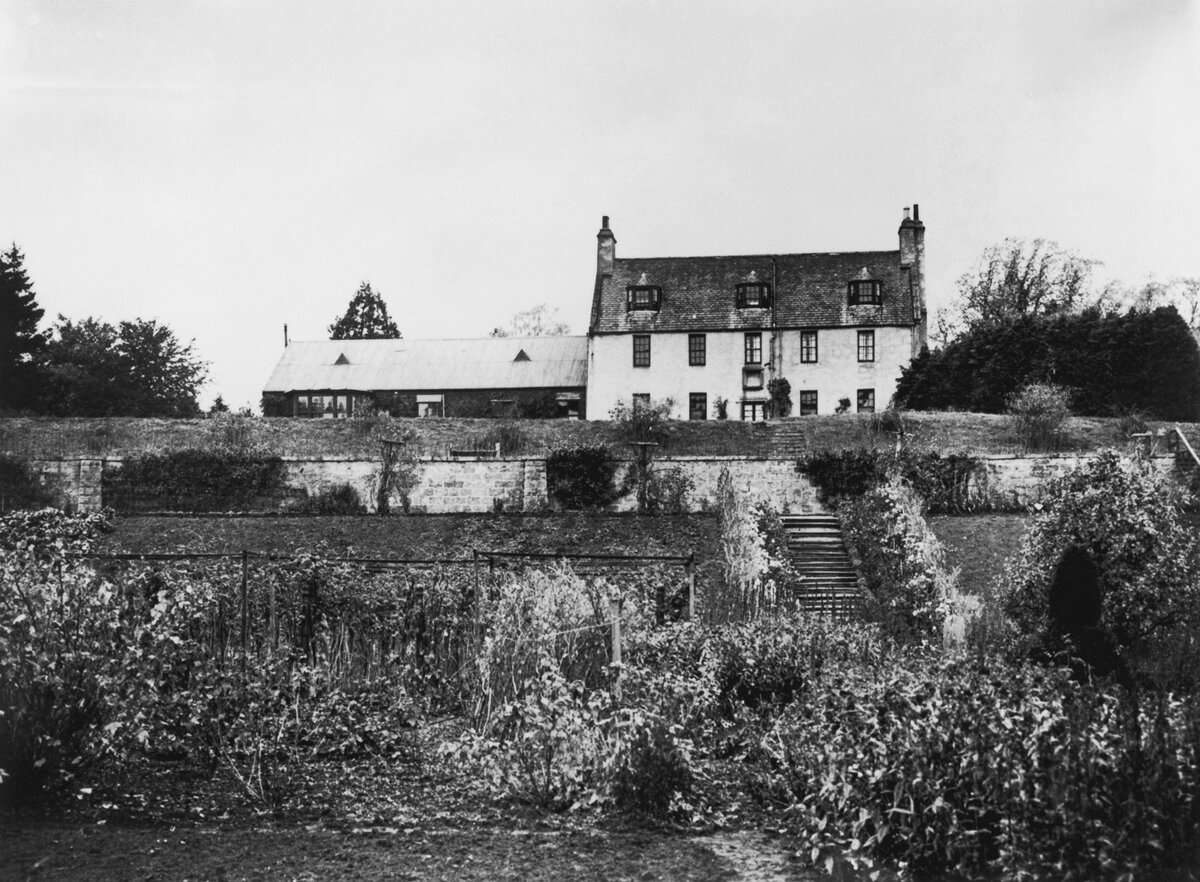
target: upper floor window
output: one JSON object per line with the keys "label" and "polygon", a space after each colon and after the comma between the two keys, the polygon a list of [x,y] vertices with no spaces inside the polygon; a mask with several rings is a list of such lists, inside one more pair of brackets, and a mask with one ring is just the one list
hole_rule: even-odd
{"label": "upper floor window", "polygon": [[635,284],[627,286],[627,311],[642,310],[660,310],[662,291],[661,287],[650,283],[644,272]]}
{"label": "upper floor window", "polygon": [[815,329],[808,331],[801,331],[800,343],[801,355],[800,359],[802,363],[816,363],[818,360],[818,333]]}
{"label": "upper floor window", "polygon": [[875,359],[875,332],[872,330],[861,330],[857,332],[857,360],[860,362],[873,362]]}
{"label": "upper floor window", "polygon": [[762,363],[762,335],[759,331],[752,333],[746,333],[744,336],[744,363],[747,365],[758,365]]}
{"label": "upper floor window", "polygon": [[745,281],[736,285],[736,307],[741,308],[763,308],[770,306],[770,286],[760,281],[755,271],[751,271]]}
{"label": "upper floor window", "polygon": [[659,310],[661,302],[661,287],[655,286],[628,286],[627,291],[627,310]]}
{"label": "upper floor window", "polygon": [[688,339],[688,362],[690,366],[702,366],[706,365],[706,334],[689,334]]}
{"label": "upper floor window", "polygon": [[633,335],[633,367],[650,367],[651,361],[651,352],[650,335]]}
{"label": "upper floor window", "polygon": [[739,283],[736,287],[736,307],[741,308],[764,308],[770,306],[770,285],[755,281],[744,283]]}
{"label": "upper floor window", "polygon": [[882,305],[882,289],[881,282],[874,280],[856,280],[848,282],[848,305]]}

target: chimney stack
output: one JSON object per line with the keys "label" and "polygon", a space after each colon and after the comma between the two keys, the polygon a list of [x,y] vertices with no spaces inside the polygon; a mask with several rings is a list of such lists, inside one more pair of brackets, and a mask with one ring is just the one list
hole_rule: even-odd
{"label": "chimney stack", "polygon": [[597,259],[597,276],[612,275],[614,270],[615,260],[615,249],[616,239],[609,227],[609,216],[603,216],[601,229],[597,235],[598,242]]}
{"label": "chimney stack", "polygon": [[904,209],[904,216],[899,229],[900,267],[910,269],[913,296],[913,320],[916,326],[913,343],[914,358],[927,341],[927,322],[924,226],[919,217],[919,206],[915,202],[912,207],[912,215],[910,219],[908,207]]}

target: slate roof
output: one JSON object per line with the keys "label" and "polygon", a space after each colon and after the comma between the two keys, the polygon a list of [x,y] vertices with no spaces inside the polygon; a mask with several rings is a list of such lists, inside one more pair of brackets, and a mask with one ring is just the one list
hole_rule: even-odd
{"label": "slate roof", "polygon": [[[908,268],[901,268],[899,250],[885,251],[710,257],[646,258],[616,258],[613,275],[598,277],[594,298],[591,329],[593,333],[619,333],[633,331],[701,331],[765,327],[771,325],[771,309],[736,308],[736,284],[749,281],[752,271],[760,282],[772,283],[776,327],[832,327],[870,324],[907,326],[913,324],[914,281]],[[662,287],[662,301],[659,311],[627,311],[626,286],[643,283]],[[865,277],[882,282],[882,306],[848,306],[847,282]]]}
{"label": "slate roof", "polygon": [[[304,390],[392,391],[547,388],[573,388],[586,386],[587,338],[580,336],[416,340],[339,340],[293,341],[286,347],[263,391],[284,392]],[[517,359],[522,351],[526,359]]]}

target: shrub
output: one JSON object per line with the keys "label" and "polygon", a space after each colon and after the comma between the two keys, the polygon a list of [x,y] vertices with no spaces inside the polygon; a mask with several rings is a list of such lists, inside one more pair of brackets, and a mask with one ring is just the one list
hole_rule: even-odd
{"label": "shrub", "polygon": [[859,497],[895,474],[908,481],[931,513],[963,513],[1003,508],[1005,503],[988,492],[985,472],[979,459],[965,454],[942,455],[935,451],[919,453],[904,448],[898,452],[850,449],[817,451],[800,461],[799,466],[815,483],[822,501],[836,506],[841,499]]}
{"label": "shrub", "polygon": [[54,503],[54,494],[47,489],[27,461],[21,458],[7,454],[0,454],[0,513],[14,510],[39,508]]}
{"label": "shrub", "polygon": [[947,570],[940,544],[924,519],[921,503],[909,485],[900,479],[894,479],[839,507],[839,514],[847,541],[858,560],[860,573],[874,602],[874,610],[897,636],[907,635],[925,639],[938,638],[956,592],[956,574]]}
{"label": "shrub", "polygon": [[786,417],[791,413],[792,403],[790,395],[791,389],[789,381],[782,377],[771,378],[767,385],[772,415],[781,418]]}
{"label": "shrub", "polygon": [[613,801],[617,808],[628,812],[664,818],[677,809],[686,808],[695,783],[691,757],[692,745],[690,740],[683,737],[681,725],[670,723],[653,713],[633,709],[617,713],[613,722],[616,750],[610,750],[611,768],[606,770]]}
{"label": "shrub", "polygon": [[32,797],[49,784],[69,781],[103,752],[111,731],[105,728],[118,697],[122,673],[121,600],[111,584],[96,577],[91,568],[40,559],[24,548],[0,556],[0,681],[0,795],[18,802]]}
{"label": "shrub", "polygon": [[[530,570],[503,577],[494,590],[477,599],[479,640],[474,661],[463,670],[464,700],[477,728],[484,729],[498,710],[519,697],[516,690],[550,660],[558,665],[563,676],[594,687],[605,685],[610,653],[610,608],[605,583],[588,583],[564,565],[547,571]],[[636,627],[647,611],[630,602],[624,605],[623,614],[629,627]]]}
{"label": "shrub", "polygon": [[549,495],[565,509],[584,509],[603,508],[620,497],[614,485],[616,465],[608,448],[603,446],[578,446],[552,449],[546,460],[547,481]]}
{"label": "shrub", "polygon": [[837,672],[802,703],[793,703],[765,741],[781,771],[774,784],[792,799],[785,817],[809,861],[832,868],[847,861],[862,870],[896,867],[917,878],[1160,878],[1159,869],[1194,867],[1197,853],[1195,804],[1200,794],[1194,761],[1200,746],[1200,704],[1166,698],[1141,710],[1105,691],[1077,686],[1064,672],[967,658],[949,660],[916,653],[905,664],[869,669],[851,665]]}
{"label": "shrub", "polygon": [[283,487],[285,468],[280,457],[262,457],[237,451],[217,452],[191,449],[144,456],[105,470],[102,478],[102,491],[106,500],[113,500],[115,507],[135,509],[167,504],[175,510],[204,511],[253,508],[257,500],[279,492]]}
{"label": "shrub", "polygon": [[446,755],[477,768],[494,793],[550,809],[563,809],[584,804],[597,788],[601,763],[602,736],[598,722],[607,704],[606,696],[587,692],[582,683],[567,681],[554,658],[543,658],[537,671],[515,682],[520,689],[512,699],[498,708],[480,734],[469,733],[442,748]]}
{"label": "shrub", "polygon": [[1074,545],[1086,551],[1099,569],[1102,610],[1101,625],[1113,634],[1120,646],[1129,647],[1163,627],[1187,623],[1200,595],[1200,568],[1196,540],[1181,521],[1178,498],[1167,488],[1151,463],[1138,459],[1125,459],[1108,450],[1073,471],[1049,482],[1023,542],[1019,556],[1006,570],[999,592],[1004,609],[1026,639],[1027,648],[1044,642],[1050,631],[1048,596],[1051,577],[1065,550]]}
{"label": "shrub", "polygon": [[727,469],[723,468],[718,476],[717,489],[717,508],[721,547],[721,584],[706,594],[704,613],[713,622],[752,619],[775,605],[777,585],[766,577],[773,560],[768,553],[751,504],[746,494],[737,490]]}
{"label": "shrub", "polygon": [[0,517],[0,551],[26,550],[41,556],[60,556],[65,553],[84,553],[93,551],[101,535],[111,531],[111,510],[83,515],[65,513],[56,509],[47,508],[35,511],[14,512]]}
{"label": "shrub", "polygon": [[675,467],[660,467],[650,469],[649,484],[647,489],[648,513],[678,514],[688,512],[689,498],[695,487],[693,479],[682,469]]}
{"label": "shrub", "polygon": [[1064,427],[1070,414],[1070,391],[1062,387],[1048,383],[1034,383],[1021,388],[1009,398],[1007,405],[1014,432],[1027,451],[1052,451],[1060,449],[1065,443]]}
{"label": "shrub", "polygon": [[623,400],[618,400],[615,406],[610,412],[610,419],[615,422],[618,434],[624,443],[641,442],[664,444],[668,438],[666,430],[674,408],[674,400],[670,397],[646,404],[626,405]]}
{"label": "shrub", "polygon": [[340,484],[321,489],[316,496],[307,496],[289,508],[290,512],[296,514],[329,515],[360,515],[366,513],[366,507],[362,502],[357,490],[349,484]]}

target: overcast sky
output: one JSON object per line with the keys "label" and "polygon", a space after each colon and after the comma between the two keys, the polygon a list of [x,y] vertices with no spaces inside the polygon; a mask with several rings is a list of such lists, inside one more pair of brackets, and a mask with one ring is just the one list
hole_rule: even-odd
{"label": "overcast sky", "polygon": [[586,333],[600,217],[609,214],[621,257],[894,249],[903,207],[919,202],[926,227],[931,308],[943,304],[984,248],[1009,236],[1048,238],[1105,264],[1104,274],[1130,282],[1200,275],[1200,16],[1196,2],[696,2],[395,2],[0,0],[0,243],[18,243],[47,317],[157,318],[213,363],[204,403],[220,392],[232,406],[253,405],[282,348],[285,321],[293,339],[322,339],[363,279],[382,293],[405,337],[478,337],[538,301],[557,307],[576,333]]}

